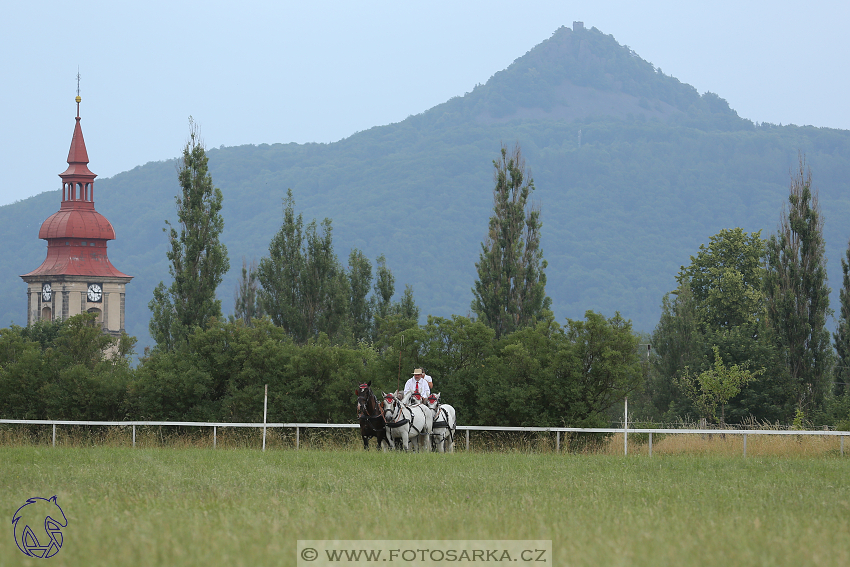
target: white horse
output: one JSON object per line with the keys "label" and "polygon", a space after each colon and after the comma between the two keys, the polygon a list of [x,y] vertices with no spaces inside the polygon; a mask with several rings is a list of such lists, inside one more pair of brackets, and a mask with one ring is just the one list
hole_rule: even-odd
{"label": "white horse", "polygon": [[394,447],[394,439],[401,439],[403,448],[408,451],[412,442],[414,445],[414,449],[418,450],[419,446],[423,446],[426,451],[430,451],[430,445],[431,425],[433,421],[433,412],[424,404],[415,403],[409,407],[403,404],[396,394],[383,394],[382,406],[387,423],[387,437],[391,447]]}
{"label": "white horse", "polygon": [[427,405],[434,413],[434,419],[432,425],[432,438],[439,453],[454,451],[454,439],[457,427],[455,410],[451,405],[445,404],[440,404],[440,393],[435,394],[431,394],[427,400]]}

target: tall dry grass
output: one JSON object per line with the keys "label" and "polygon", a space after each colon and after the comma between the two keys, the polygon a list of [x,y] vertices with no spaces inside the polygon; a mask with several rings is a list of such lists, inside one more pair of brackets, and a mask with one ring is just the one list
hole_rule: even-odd
{"label": "tall dry grass", "polygon": [[[562,433],[558,442],[554,433],[469,431],[469,451],[479,453],[556,453],[622,455],[624,451],[623,434]],[[262,447],[262,428],[217,428],[214,436],[212,427],[136,426],[136,448],[174,448],[258,449]],[[835,436],[791,435],[766,435],[753,432],[747,435],[746,456],[776,456],[821,457],[841,454],[841,439]],[[357,429],[300,429],[297,435],[295,429],[267,428],[266,445],[267,450],[301,449],[362,451],[362,442]],[[744,454],[743,435],[718,432],[709,434],[653,434],[652,455],[700,455],[739,456]],[[133,447],[132,428],[128,426],[61,426],[56,427],[56,447]],[[52,425],[1,424],[0,429],[0,447],[52,446],[53,442]],[[636,429],[629,432],[628,454],[633,455],[649,455],[649,434]],[[455,440],[455,451],[466,451],[466,431],[458,431]],[[850,455],[850,432],[844,439],[844,455]],[[758,424],[761,430],[780,429],[778,425]],[[368,448],[375,449],[378,443],[371,438]]]}

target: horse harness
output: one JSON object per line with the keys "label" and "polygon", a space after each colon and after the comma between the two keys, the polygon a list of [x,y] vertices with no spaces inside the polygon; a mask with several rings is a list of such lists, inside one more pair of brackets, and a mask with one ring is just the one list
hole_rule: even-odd
{"label": "horse harness", "polygon": [[[389,421],[386,422],[387,427],[393,428],[397,428],[409,423],[408,432],[408,437],[411,430],[416,431],[416,436],[420,435],[421,431],[414,425],[412,419],[405,419]],[[398,416],[402,416],[402,407],[399,401],[394,396],[390,395],[385,400],[390,400],[392,416],[396,416],[394,408],[398,408]],[[412,416],[413,408],[408,408],[411,412],[411,418]]]}
{"label": "horse harness", "polygon": [[[434,433],[433,434],[433,430],[436,429],[446,428],[448,431],[450,440],[453,444],[453,431],[451,427],[448,422],[448,415],[446,411],[438,404],[435,410],[435,420],[432,425],[432,435],[439,435]],[[437,416],[439,416],[441,412],[445,417],[445,421],[437,421]]]}

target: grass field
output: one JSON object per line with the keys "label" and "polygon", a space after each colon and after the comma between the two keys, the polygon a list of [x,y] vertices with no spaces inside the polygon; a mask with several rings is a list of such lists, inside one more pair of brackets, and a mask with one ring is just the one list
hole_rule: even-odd
{"label": "grass field", "polygon": [[552,539],[555,565],[703,566],[850,565],[850,458],[837,456],[751,456],[685,453],[673,455],[571,455],[515,451],[438,454],[365,453],[361,450],[273,450],[239,449],[7,446],[0,447],[0,499],[7,529],[0,531],[0,566],[44,564],[24,556],[15,546],[10,519],[28,497],[56,495],[69,521],[62,550],[48,562],[52,565],[171,565],[226,566],[295,565],[297,539]]}

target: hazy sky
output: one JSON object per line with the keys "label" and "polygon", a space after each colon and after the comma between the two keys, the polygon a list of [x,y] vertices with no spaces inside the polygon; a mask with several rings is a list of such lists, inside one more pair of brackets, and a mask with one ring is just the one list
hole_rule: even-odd
{"label": "hazy sky", "polygon": [[743,117],[758,121],[850,129],[847,90],[850,65],[849,2],[735,1],[695,2],[648,0],[643,2],[462,0],[422,2],[375,1],[345,2],[216,1],[194,2],[81,2],[16,2],[4,7],[4,28],[0,40],[2,55],[0,165],[6,176],[0,187],[0,206],[59,186],[74,126],[77,68],[81,75],[81,117],[92,169],[101,179],[146,163],[177,156],[186,139],[190,114],[200,124],[207,147],[284,142],[332,142],[377,125],[396,122],[470,90],[550,36],[559,27],[577,20],[611,35],[657,67],[698,89],[718,93]]}

